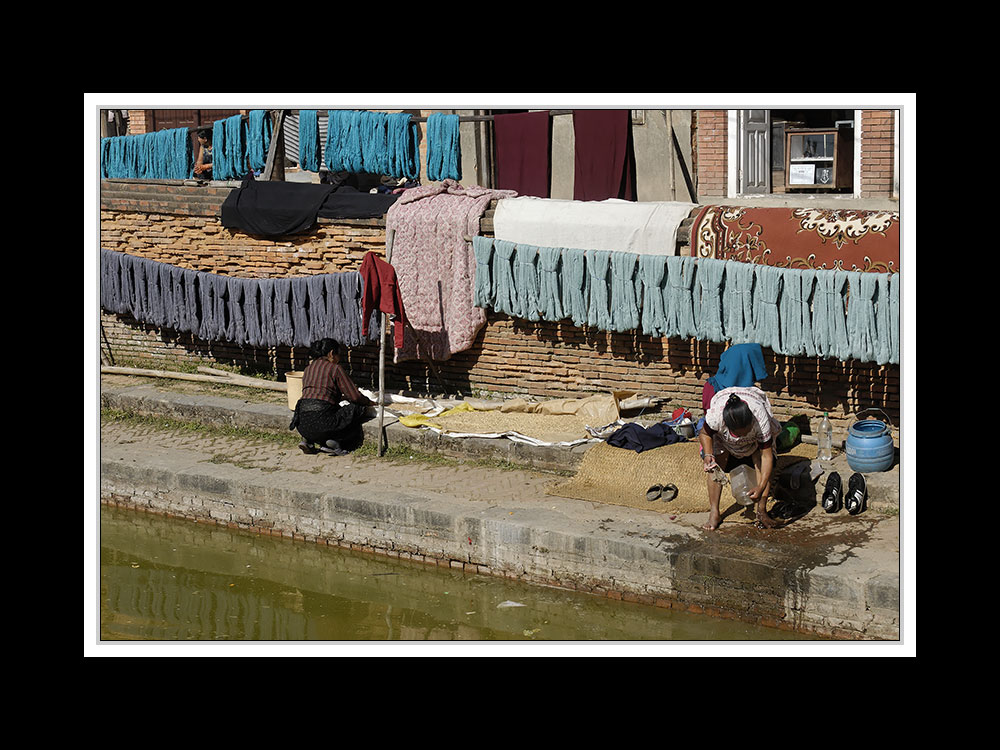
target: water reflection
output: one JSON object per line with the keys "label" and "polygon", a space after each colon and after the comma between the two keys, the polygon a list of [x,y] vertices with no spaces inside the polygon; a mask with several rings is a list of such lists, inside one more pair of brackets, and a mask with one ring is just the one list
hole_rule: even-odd
{"label": "water reflection", "polygon": [[177,641],[531,641],[697,641],[808,640],[804,636],[732,622],[451,570],[204,525],[102,506],[100,546],[100,632],[102,640]]}

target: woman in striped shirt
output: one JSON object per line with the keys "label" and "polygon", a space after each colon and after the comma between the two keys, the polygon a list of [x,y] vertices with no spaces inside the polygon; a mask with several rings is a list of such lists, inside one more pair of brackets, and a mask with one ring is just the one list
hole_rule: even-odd
{"label": "woman in striped shirt", "polygon": [[713,479],[712,474],[717,466],[727,473],[741,463],[756,469],[757,483],[749,495],[755,501],[758,524],[766,528],[774,528],[778,523],[767,514],[766,507],[775,463],[774,442],[781,428],[771,411],[771,406],[765,393],[757,387],[731,387],[719,391],[712,397],[699,438],[701,445],[705,471],[709,473],[708,486],[710,513],[705,529],[714,530],[721,524],[720,505],[722,484]]}
{"label": "woman in striped shirt", "polygon": [[[304,369],[302,394],[296,405],[295,414],[289,429],[297,429],[303,438],[298,447],[305,453],[316,453],[320,451],[342,456],[348,452],[343,446],[357,439],[360,432],[360,425],[373,402],[360,392],[340,364],[340,345],[334,339],[324,338],[311,344],[312,362]],[[340,405],[345,400],[350,403]]]}

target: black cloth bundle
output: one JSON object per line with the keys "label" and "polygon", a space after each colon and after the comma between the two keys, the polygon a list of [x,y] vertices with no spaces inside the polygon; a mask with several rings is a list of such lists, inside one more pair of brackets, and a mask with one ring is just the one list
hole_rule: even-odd
{"label": "black cloth bundle", "polygon": [[221,222],[224,227],[240,230],[255,236],[272,237],[301,233],[309,230],[316,222],[320,208],[335,186],[331,185],[274,181],[255,181],[252,174],[247,174],[240,187],[230,192],[221,207]]}
{"label": "black cloth bundle", "polygon": [[363,192],[351,185],[331,183],[320,184],[254,180],[252,174],[247,174],[240,187],[230,192],[221,207],[221,222],[224,227],[263,237],[276,237],[304,233],[314,226],[318,218],[332,219],[377,218],[383,216],[399,195]]}
{"label": "black cloth bundle", "polygon": [[686,441],[686,438],[679,436],[672,428],[661,422],[646,428],[636,423],[628,423],[611,434],[605,441],[610,445],[636,451],[637,453],[663,446]]}

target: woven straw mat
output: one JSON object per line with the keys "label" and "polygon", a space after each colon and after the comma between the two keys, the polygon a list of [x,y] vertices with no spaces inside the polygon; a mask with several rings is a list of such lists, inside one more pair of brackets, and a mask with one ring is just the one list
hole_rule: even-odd
{"label": "woven straw mat", "polygon": [[[707,480],[696,439],[639,452],[612,446],[604,442],[596,443],[586,451],[576,474],[568,480],[545,487],[547,494],[563,497],[631,507],[673,514],[704,512],[709,511]],[[816,446],[800,444],[786,453],[777,456],[772,488],[780,471],[801,461],[810,461],[816,457]],[[739,519],[753,522],[752,515],[739,513],[743,507],[735,503],[728,484],[723,487],[720,507],[724,515],[732,512],[731,520]],[[668,503],[661,499],[651,502],[646,499],[647,489],[653,485],[671,483],[678,487],[678,496]]]}

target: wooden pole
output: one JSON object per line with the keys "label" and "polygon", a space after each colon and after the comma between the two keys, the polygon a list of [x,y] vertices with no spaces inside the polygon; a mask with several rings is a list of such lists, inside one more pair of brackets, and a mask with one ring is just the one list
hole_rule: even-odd
{"label": "wooden pole", "polygon": [[[385,312],[381,313],[380,328],[379,376],[379,394],[378,413],[379,427],[378,431],[379,439],[378,456],[384,456],[386,445],[384,433],[384,396],[385,392],[384,377],[386,340],[388,318]],[[386,262],[391,264],[392,250],[394,239],[395,229],[387,229],[386,248]]]}

